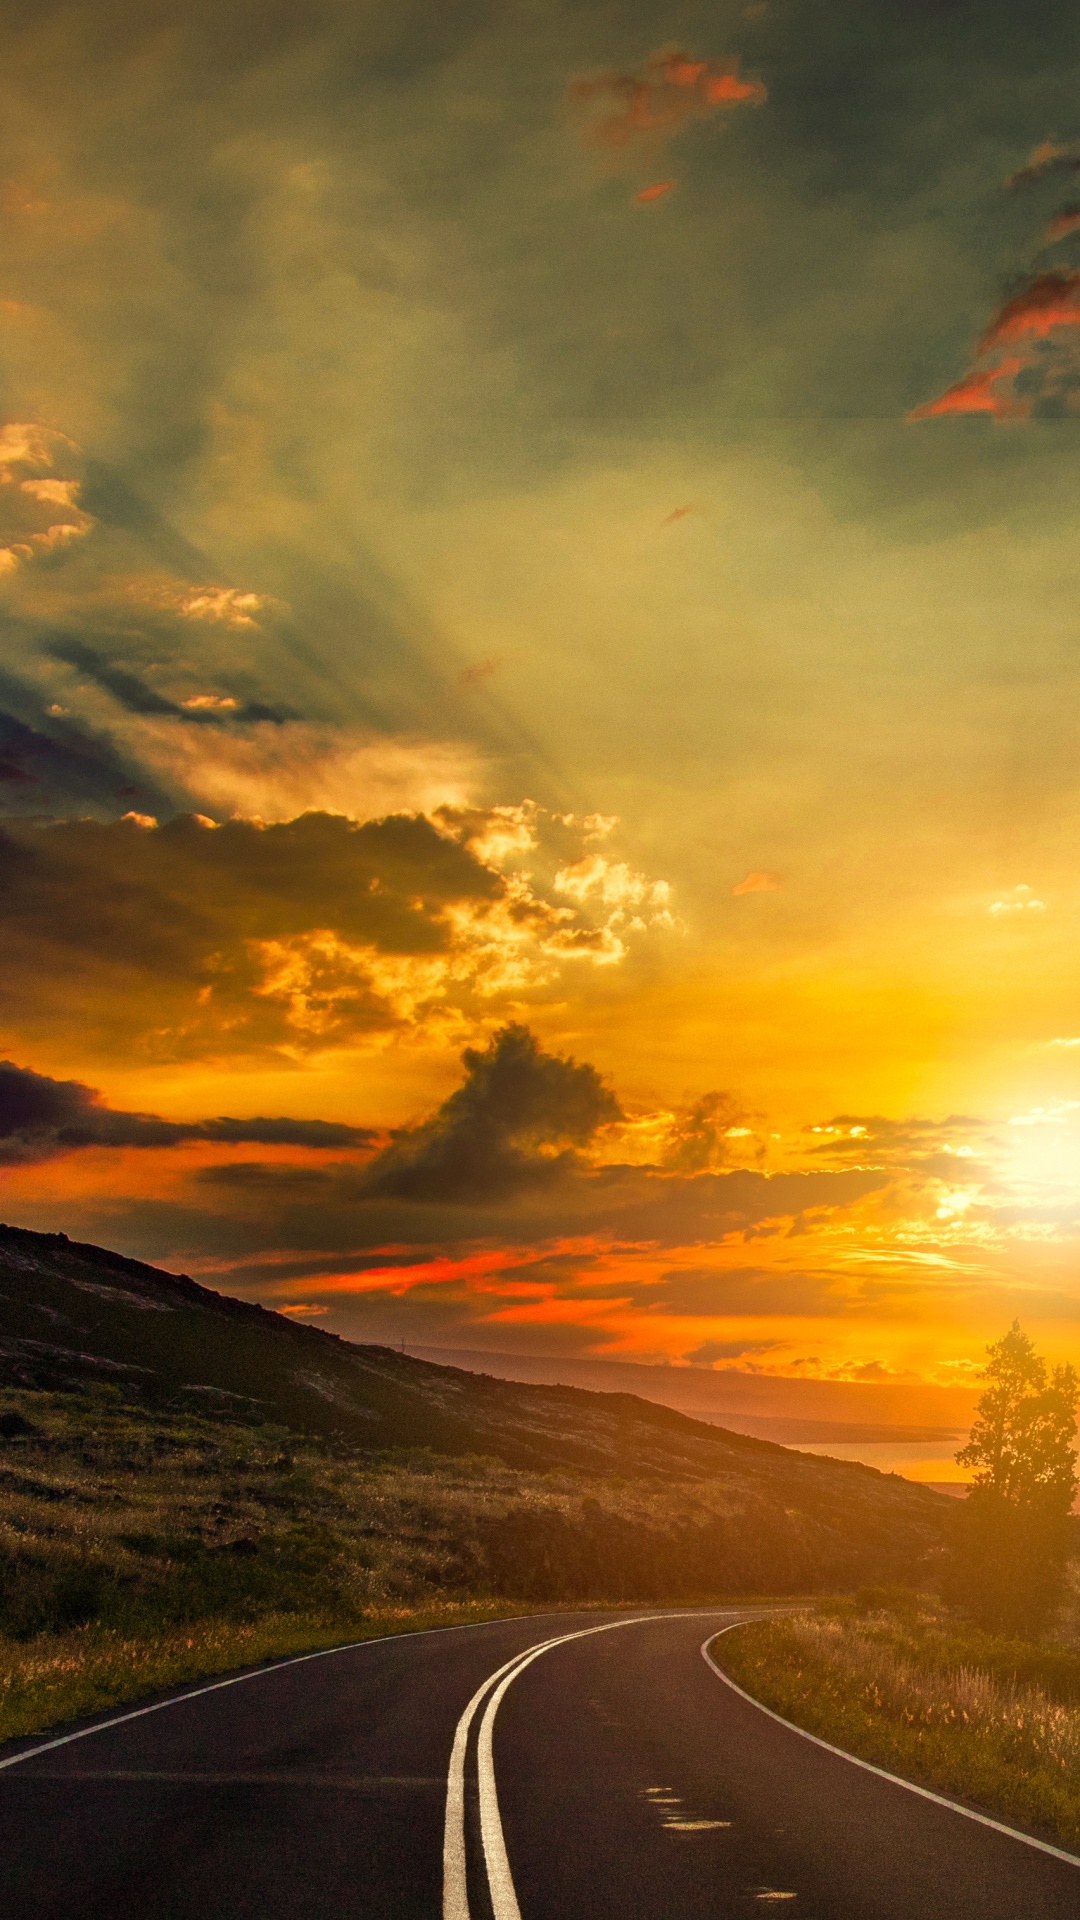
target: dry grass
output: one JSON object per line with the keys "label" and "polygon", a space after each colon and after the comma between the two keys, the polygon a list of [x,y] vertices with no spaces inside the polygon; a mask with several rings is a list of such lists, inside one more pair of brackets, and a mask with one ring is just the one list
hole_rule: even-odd
{"label": "dry grass", "polygon": [[[765,1705],[833,1744],[925,1784],[974,1801],[1073,1845],[1080,1843],[1080,1706],[1076,1702],[1078,1657],[1065,1650],[1046,1663],[1046,1650],[964,1633],[932,1610],[905,1621],[881,1614],[863,1617],[850,1609],[830,1617],[803,1617],[749,1626],[718,1641],[717,1653],[726,1671]],[[1015,1677],[1026,1662],[1046,1665],[1050,1685],[1036,1686]]]}
{"label": "dry grass", "polygon": [[0,1740],[36,1731],[210,1675],[299,1651],[397,1632],[556,1608],[640,1601],[643,1590],[603,1556],[611,1530],[641,1553],[663,1599],[669,1598],[665,1524],[707,1522],[725,1508],[725,1488],[698,1482],[664,1487],[566,1471],[529,1474],[480,1457],[328,1450],[277,1427],[147,1411],[101,1390],[64,1393],[11,1390],[0,1398]]}
{"label": "dry grass", "polygon": [[42,1731],[68,1721],[108,1711],[200,1679],[301,1652],[385,1636],[472,1623],[525,1611],[502,1603],[445,1603],[419,1608],[403,1607],[369,1614],[366,1618],[337,1620],[299,1614],[269,1614],[253,1622],[210,1620],[162,1634],[126,1634],[110,1628],[84,1627],[65,1634],[47,1634],[25,1643],[0,1640],[0,1741]]}

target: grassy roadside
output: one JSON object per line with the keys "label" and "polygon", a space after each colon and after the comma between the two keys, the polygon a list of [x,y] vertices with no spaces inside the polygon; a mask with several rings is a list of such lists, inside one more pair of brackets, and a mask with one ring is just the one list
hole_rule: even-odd
{"label": "grassy roadside", "polygon": [[[152,1698],[157,1693],[295,1654],[385,1637],[548,1613],[588,1613],[641,1606],[625,1600],[546,1603],[478,1599],[437,1601],[414,1607],[403,1606],[336,1618],[315,1615],[271,1613],[251,1622],[216,1619],[202,1620],[171,1631],[135,1634],[91,1624],[64,1634],[49,1633],[27,1642],[0,1639],[0,1743]],[[702,1599],[701,1606],[756,1605],[761,1601]],[[686,1603],[674,1600],[673,1611]]]}
{"label": "grassy roadside", "polygon": [[253,1621],[210,1619],[156,1633],[126,1633],[119,1629],[90,1625],[62,1634],[50,1633],[26,1642],[0,1640],[0,1742],[46,1730],[61,1723],[109,1711],[185,1684],[293,1654],[396,1634],[469,1624],[534,1612],[535,1606],[493,1602],[446,1602],[336,1618],[273,1612]]}
{"label": "grassy roadside", "polygon": [[719,1665],[752,1696],[787,1719],[839,1747],[922,1784],[979,1804],[998,1816],[1030,1826],[1071,1847],[1080,1847],[1080,1655],[1067,1647],[1041,1648],[963,1630],[931,1606],[898,1615],[884,1608],[866,1612],[848,1604],[821,1614],[751,1624],[723,1636],[712,1649]]}

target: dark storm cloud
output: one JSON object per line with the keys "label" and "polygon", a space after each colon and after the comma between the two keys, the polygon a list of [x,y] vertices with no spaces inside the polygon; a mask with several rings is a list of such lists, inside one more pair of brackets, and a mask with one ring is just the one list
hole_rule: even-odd
{"label": "dark storm cloud", "polygon": [[78,1081],[60,1081],[8,1062],[0,1062],[0,1163],[13,1164],[40,1161],[83,1148],[98,1147],[161,1148],[193,1141],[272,1144],[322,1148],[371,1145],[378,1136],[369,1130],[317,1120],[296,1120],[282,1117],[242,1120],[224,1117],[187,1123],[171,1122],[151,1114],[126,1112],[108,1107],[97,1091]]}
{"label": "dark storm cloud", "polygon": [[553,1186],[579,1161],[572,1148],[587,1145],[601,1125],[622,1117],[618,1102],[592,1066],[544,1053],[528,1029],[514,1024],[500,1031],[486,1050],[465,1050],[466,1079],[426,1124],[398,1135],[371,1166],[368,1177],[372,1197],[421,1202],[448,1200],[460,1204],[505,1200],[528,1186]]}
{"label": "dark storm cloud", "polygon": [[[771,1176],[743,1170],[686,1177],[638,1167],[592,1170],[567,1154],[557,1157],[525,1154],[500,1192],[462,1191],[424,1199],[388,1197],[373,1192],[365,1168],[321,1167],[317,1207],[290,1187],[290,1169],[266,1162],[201,1170],[197,1180],[235,1198],[238,1217],[244,1206],[244,1193],[258,1196],[257,1217],[249,1214],[247,1224],[256,1245],[351,1249],[405,1244],[419,1248],[460,1247],[498,1242],[518,1247],[595,1234],[601,1240],[664,1247],[703,1244],[734,1234],[753,1240],[759,1231],[799,1219],[809,1210],[847,1209],[889,1184],[887,1172],[862,1169]],[[212,1244],[213,1222],[207,1217],[208,1246]]]}
{"label": "dark storm cloud", "polygon": [[[104,824],[83,820],[44,825],[7,821],[0,832],[1,924],[6,961],[0,995],[28,1021],[62,1019],[65,1005],[98,1033],[172,1029],[180,1052],[196,1050],[227,1025],[235,1044],[272,1042],[287,1032],[293,991],[303,991],[308,1030],[326,1035],[384,1024],[388,1017],[379,986],[341,950],[434,960],[449,949],[450,933],[440,916],[451,904],[479,912],[505,898],[505,881],[423,818],[400,816],[359,826],[339,816],[312,814],[267,828],[249,821],[214,823],[180,815],[160,828],[130,820]],[[65,1001],[58,1005],[51,983],[60,972],[67,980]],[[282,991],[265,993],[267,969]]]}

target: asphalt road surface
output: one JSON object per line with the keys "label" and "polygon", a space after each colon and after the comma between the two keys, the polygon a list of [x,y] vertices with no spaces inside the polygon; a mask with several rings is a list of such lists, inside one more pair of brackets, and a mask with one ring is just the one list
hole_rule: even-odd
{"label": "asphalt road surface", "polygon": [[63,1743],[23,1742],[0,1751],[0,1910],[7,1920],[366,1920],[737,1920],[777,1909],[797,1920],[1070,1920],[1080,1915],[1080,1865],[863,1769],[778,1723],[720,1680],[701,1655],[702,1643],[741,1615],[729,1609],[710,1613],[538,1615],[469,1629],[403,1636],[284,1664],[200,1690]]}

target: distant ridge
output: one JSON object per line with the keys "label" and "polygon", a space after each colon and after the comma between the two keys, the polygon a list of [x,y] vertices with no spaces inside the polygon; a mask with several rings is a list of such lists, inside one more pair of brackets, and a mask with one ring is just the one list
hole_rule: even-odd
{"label": "distant ridge", "polygon": [[594,1357],[548,1356],[412,1345],[406,1350],[431,1362],[535,1383],[576,1385],[595,1391],[630,1391],[656,1403],[678,1409],[692,1418],[786,1445],[936,1442],[964,1439],[970,1426],[978,1393],[976,1389],[819,1380],[730,1370],[642,1364]]}

